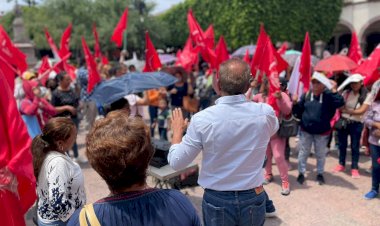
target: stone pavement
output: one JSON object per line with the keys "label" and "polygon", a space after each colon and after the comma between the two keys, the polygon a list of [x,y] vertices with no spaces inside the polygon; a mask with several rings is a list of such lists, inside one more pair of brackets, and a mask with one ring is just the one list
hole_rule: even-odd
{"label": "stone pavement", "polygon": [[[315,170],[316,166],[316,161],[314,157],[310,157],[308,161],[308,171],[306,175],[306,181],[304,185],[300,185],[295,181],[298,174],[297,168],[296,151],[296,142],[291,138],[292,155],[291,156],[291,163],[293,170],[289,171],[289,177],[291,188],[291,193],[288,197],[280,195],[281,183],[277,167],[273,165],[274,181],[270,184],[265,186],[266,191],[274,202],[279,217],[267,219],[265,225],[268,226],[280,225],[303,226],[309,225],[318,226],[336,225],[353,226],[376,226],[380,225],[380,199],[370,200],[364,200],[363,195],[370,190],[371,180],[370,174],[364,171],[370,167],[369,158],[361,153],[360,160],[360,167],[361,179],[352,179],[349,173],[349,169],[344,173],[335,174],[331,173],[338,161],[336,152],[331,152],[327,158],[326,163],[326,171],[325,176],[326,184],[322,186],[318,185],[315,180],[316,174]],[[93,202],[108,195],[109,193],[106,184],[88,163],[81,165],[84,173],[87,198],[88,202]],[[183,189],[182,192],[186,194],[195,206],[201,217],[201,206],[203,191],[202,187],[198,187]],[[78,140],[80,151],[80,155],[84,155],[85,149],[84,143],[85,139],[85,135],[82,130],[78,135]],[[148,177],[148,185],[154,186],[152,178]],[[200,164],[201,162],[201,154],[194,160]],[[27,225],[32,225],[29,214]],[[350,166],[350,158],[346,164]]]}

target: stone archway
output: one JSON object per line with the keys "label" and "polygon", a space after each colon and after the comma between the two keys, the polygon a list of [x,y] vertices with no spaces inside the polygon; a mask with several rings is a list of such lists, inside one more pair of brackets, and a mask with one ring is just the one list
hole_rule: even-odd
{"label": "stone archway", "polygon": [[351,38],[351,34],[354,29],[352,25],[346,21],[340,20],[334,30],[332,38],[327,42],[326,48],[329,52],[333,54],[338,52],[342,49],[346,47],[349,47]]}
{"label": "stone archway", "polygon": [[365,56],[368,56],[373,50],[380,42],[380,16],[378,16],[367,22],[363,27],[360,32],[360,39],[363,44],[363,52]]}

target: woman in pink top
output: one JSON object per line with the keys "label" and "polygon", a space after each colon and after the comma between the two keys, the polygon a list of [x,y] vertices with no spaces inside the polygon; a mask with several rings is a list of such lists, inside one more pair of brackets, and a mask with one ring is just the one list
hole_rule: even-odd
{"label": "woman in pink top", "polygon": [[[279,170],[282,183],[282,188],[281,195],[290,195],[290,187],[288,177],[288,166],[285,157],[286,138],[279,137],[276,133],[275,135],[271,137],[266,153],[267,159],[265,169],[265,179],[264,184],[267,184],[273,181],[272,168],[272,155],[275,160]],[[279,118],[283,117],[287,117],[291,113],[292,107],[292,103],[288,95],[284,92],[277,91],[274,95],[276,99],[276,103],[279,110],[275,113]],[[264,81],[262,84],[261,92],[252,97],[252,101],[257,102],[268,103],[268,97],[269,85],[267,81]]]}

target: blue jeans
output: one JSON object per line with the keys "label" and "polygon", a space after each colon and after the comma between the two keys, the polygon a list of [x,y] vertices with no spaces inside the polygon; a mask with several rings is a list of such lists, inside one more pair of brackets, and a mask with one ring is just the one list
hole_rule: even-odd
{"label": "blue jeans", "polygon": [[207,189],[205,189],[202,205],[203,220],[205,226],[229,226],[233,225],[246,226],[259,226],[264,225],[265,219],[265,203],[266,197],[264,191],[258,194],[253,189],[242,191],[218,191]]}
{"label": "blue jeans", "polygon": [[370,144],[371,155],[372,161],[372,190],[379,192],[380,176],[380,164],[378,161],[378,160],[380,157],[380,146]]}
{"label": "blue jeans", "polygon": [[154,137],[155,128],[152,127],[153,123],[157,120],[158,114],[158,107],[154,106],[150,106],[148,107],[150,119],[150,128],[151,136]]}
{"label": "blue jeans", "polygon": [[311,134],[301,130],[300,135],[300,144],[301,146],[298,157],[298,167],[299,173],[305,174],[304,173],[306,172],[306,168],[307,158],[309,157],[312,145],[314,142],[315,153],[317,161],[317,172],[318,174],[322,174],[324,172],[324,168],[327,149],[327,146],[329,135]]}
{"label": "blue jeans", "polygon": [[350,136],[351,144],[352,160],[351,169],[358,169],[359,156],[359,152],[361,135],[363,128],[363,124],[359,122],[353,122],[349,124],[348,124],[346,129],[343,129],[338,131],[339,148],[339,164],[343,166],[345,166],[346,161],[347,145],[348,141],[347,143],[348,136]]}

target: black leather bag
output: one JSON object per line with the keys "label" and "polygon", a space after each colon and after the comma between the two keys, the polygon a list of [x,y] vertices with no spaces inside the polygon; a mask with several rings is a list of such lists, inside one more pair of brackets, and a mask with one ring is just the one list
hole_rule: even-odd
{"label": "black leather bag", "polygon": [[347,128],[348,120],[342,117],[340,117],[338,121],[334,124],[334,129],[339,130],[343,130]]}
{"label": "black leather bag", "polygon": [[298,129],[300,120],[292,115],[289,119],[282,118],[280,122],[280,127],[277,133],[278,135],[278,136],[286,138],[294,136],[296,136],[298,132]]}

